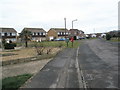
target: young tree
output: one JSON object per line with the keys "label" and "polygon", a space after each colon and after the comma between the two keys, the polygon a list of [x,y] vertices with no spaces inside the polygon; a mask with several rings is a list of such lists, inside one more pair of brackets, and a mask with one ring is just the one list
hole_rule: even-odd
{"label": "young tree", "polygon": [[32,33],[31,32],[27,30],[23,30],[20,35],[21,39],[25,42],[25,47],[28,47],[28,41],[31,40],[32,36]]}

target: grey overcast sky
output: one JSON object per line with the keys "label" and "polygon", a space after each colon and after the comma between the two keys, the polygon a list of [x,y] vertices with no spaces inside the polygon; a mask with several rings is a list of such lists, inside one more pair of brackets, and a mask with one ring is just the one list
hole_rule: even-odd
{"label": "grey overcast sky", "polygon": [[66,17],[67,21],[67,27],[68,29],[72,28],[72,20],[77,19],[79,20],[77,21],[75,21],[74,24],[74,28],[82,30],[86,33],[100,32],[104,32],[118,29],[118,4],[119,0],[0,0],[0,13],[1,11],[0,18],[0,27],[12,27],[16,29],[19,33],[25,27],[42,28],[46,30],[47,31],[51,28],[64,28],[64,17]]}

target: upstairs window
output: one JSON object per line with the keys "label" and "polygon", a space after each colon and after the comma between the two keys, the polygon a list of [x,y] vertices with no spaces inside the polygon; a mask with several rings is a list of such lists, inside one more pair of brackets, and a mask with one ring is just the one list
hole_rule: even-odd
{"label": "upstairs window", "polygon": [[41,35],[43,35],[43,32],[41,32]]}
{"label": "upstairs window", "polygon": [[10,36],[12,36],[12,33],[10,33]]}
{"label": "upstairs window", "polygon": [[6,33],[4,33],[4,36],[8,36],[8,34]]}
{"label": "upstairs window", "polygon": [[35,35],[36,35],[35,31],[34,34]]}

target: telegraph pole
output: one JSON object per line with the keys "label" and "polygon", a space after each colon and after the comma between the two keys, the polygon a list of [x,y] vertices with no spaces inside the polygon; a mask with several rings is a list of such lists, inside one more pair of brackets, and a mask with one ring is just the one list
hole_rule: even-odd
{"label": "telegraph pole", "polygon": [[65,40],[66,38],[66,18],[64,18],[65,24]]}

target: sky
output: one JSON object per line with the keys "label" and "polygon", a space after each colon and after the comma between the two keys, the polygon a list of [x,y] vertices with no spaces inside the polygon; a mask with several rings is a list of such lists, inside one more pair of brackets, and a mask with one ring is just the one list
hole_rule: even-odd
{"label": "sky", "polygon": [[35,28],[42,28],[47,31],[51,28],[63,28],[65,27],[64,18],[66,18],[66,25],[67,29],[71,29],[72,27],[72,20],[78,19],[76,20],[78,21],[74,21],[73,25],[74,27],[72,28],[82,30],[86,33],[91,33],[106,32],[119,29],[118,28],[118,4],[119,0],[0,0],[0,27],[8,27],[16,29],[19,32],[21,32],[24,27]]}

